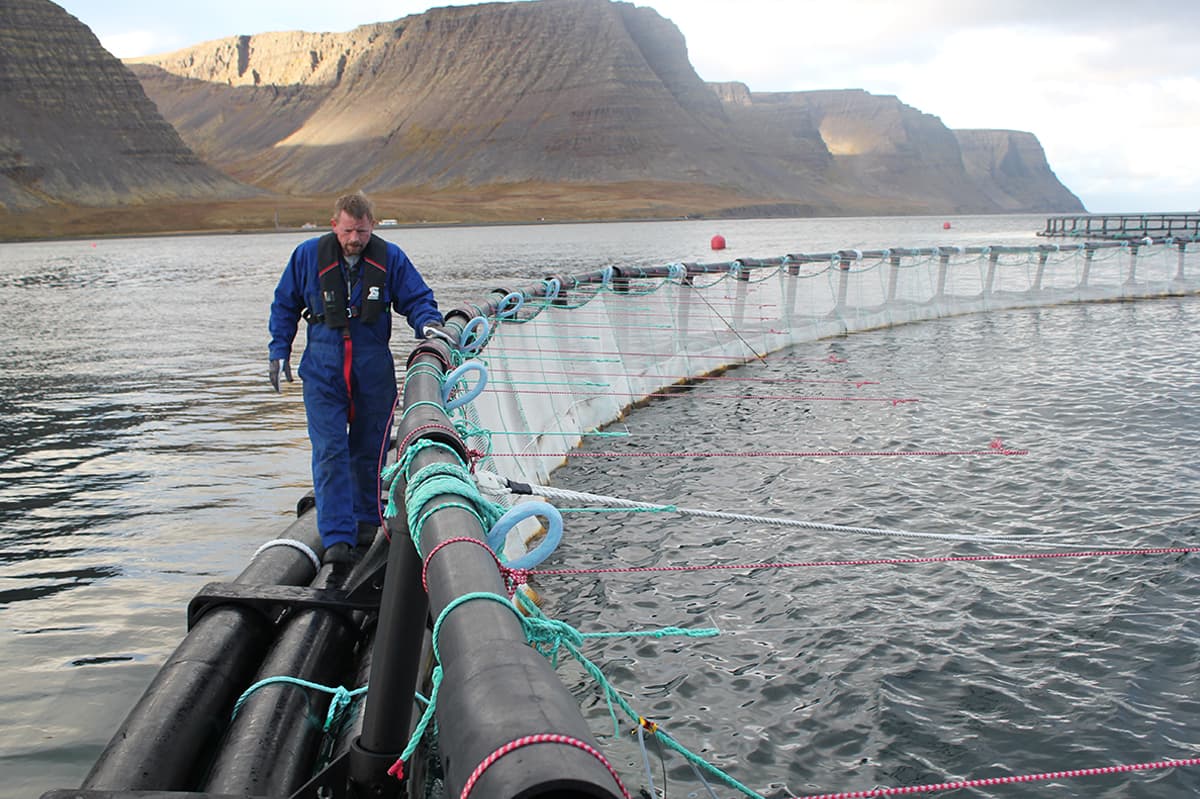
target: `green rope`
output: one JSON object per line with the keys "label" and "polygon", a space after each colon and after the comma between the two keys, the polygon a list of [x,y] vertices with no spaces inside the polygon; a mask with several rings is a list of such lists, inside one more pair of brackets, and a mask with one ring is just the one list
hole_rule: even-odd
{"label": "green rope", "polygon": [[[614,727],[614,736],[619,737],[620,731],[615,705],[632,720],[640,725],[642,718],[618,693],[599,668],[582,653],[581,646],[585,638],[602,638],[632,636],[664,637],[668,635],[684,635],[690,637],[711,637],[719,634],[719,630],[712,628],[690,630],[672,627],[642,632],[602,633],[582,633],[564,622],[546,618],[533,601],[518,591],[513,598],[522,610],[528,615],[521,620],[531,644],[543,654],[550,657],[552,665],[557,666],[557,658],[560,650],[565,649],[595,681],[603,692]],[[653,732],[664,744],[678,753],[690,763],[705,770],[731,787],[753,799],[765,799],[760,794],[688,750],[659,726]]]}
{"label": "green rope", "polygon": [[322,732],[327,734],[332,730],[336,730],[340,725],[345,708],[356,698],[368,690],[367,684],[352,691],[341,686],[329,687],[287,675],[281,675],[264,679],[255,683],[245,690],[235,703],[231,716],[231,721],[236,718],[242,705],[251,694],[261,688],[273,684],[291,684],[332,694]]}
{"label": "green rope", "polygon": [[499,379],[498,379],[491,381],[497,385],[508,385],[517,386],[521,385],[550,386],[570,386],[575,387],[580,386],[594,388],[608,388],[612,387],[612,382],[600,382],[584,380],[575,380],[553,381]]}
{"label": "green rope", "polygon": [[404,420],[413,409],[422,406],[427,406],[435,408],[439,410],[444,410],[443,405],[440,403],[429,400],[422,400],[420,401],[414,402],[406,407],[401,416],[401,420]]}
{"label": "green rope", "polygon": [[716,637],[721,632],[715,628],[706,628],[692,629],[669,626],[653,630],[637,631],[581,633],[583,639],[596,639],[626,637],[624,638],[635,637],[664,638],[670,636],[680,636],[694,638]]}
{"label": "green rope", "polygon": [[[439,642],[443,624],[451,612],[464,603],[479,599],[497,602],[513,612],[521,625],[528,643],[550,660],[553,667],[557,668],[559,652],[564,649],[583,667],[602,689],[614,726],[614,736],[620,736],[615,704],[639,726],[643,719],[618,693],[599,668],[581,652],[582,643],[589,638],[640,637],[663,638],[667,636],[710,637],[720,634],[716,628],[690,629],[667,627],[654,630],[600,633],[583,633],[566,623],[546,617],[524,593],[518,591],[512,600],[491,592],[474,592],[462,595],[446,605],[434,623],[431,638],[432,649],[436,664],[432,673],[432,689],[424,711],[399,758],[400,763],[407,762],[424,736],[436,712],[437,699],[444,673],[441,662]],[[751,799],[765,799],[761,795],[686,749],[658,726],[652,731],[662,742],[685,758],[692,766],[702,768]]]}
{"label": "green rope", "polygon": [[473,423],[468,419],[460,419],[453,422],[454,427],[464,441],[470,441],[474,439],[481,439],[481,445],[476,448],[482,452],[484,457],[490,455],[493,450],[492,432]]}
{"label": "green rope", "polygon": [[406,380],[412,377],[422,374],[427,374],[441,381],[443,373],[442,369],[437,365],[429,363],[418,363],[408,367],[406,374]]}
{"label": "green rope", "polygon": [[442,625],[450,612],[466,602],[478,599],[484,599],[497,602],[512,610],[518,619],[522,619],[521,613],[506,597],[490,592],[472,592],[458,597],[446,605],[444,609],[440,612],[432,630],[431,639],[433,653],[436,663],[431,676],[431,690],[428,702],[422,715],[415,727],[409,741],[399,757],[400,761],[407,762],[419,744],[435,714],[438,694],[443,678],[443,670],[440,658],[439,642]]}
{"label": "green rope", "polygon": [[[400,513],[396,495],[400,481],[396,478],[402,473],[406,475],[404,504],[409,522],[409,532],[417,553],[423,557],[420,541],[423,524],[432,513],[451,507],[459,507],[476,517],[484,531],[488,531],[507,509],[485,498],[479,491],[457,452],[446,444],[429,440],[419,440],[408,447],[401,458],[382,471],[383,480],[388,486],[388,500],[384,518],[394,518]],[[412,475],[407,474],[413,458],[426,447],[438,447],[455,455],[455,463],[434,463],[422,468]],[[441,503],[431,508],[426,508],[433,498],[445,494],[461,497],[465,501]]]}
{"label": "green rope", "polygon": [[414,728],[413,732],[408,743],[399,757],[399,761],[407,762],[424,736],[427,729],[434,716],[437,698],[443,678],[443,669],[439,662],[434,668],[431,675],[431,691],[428,704]]}

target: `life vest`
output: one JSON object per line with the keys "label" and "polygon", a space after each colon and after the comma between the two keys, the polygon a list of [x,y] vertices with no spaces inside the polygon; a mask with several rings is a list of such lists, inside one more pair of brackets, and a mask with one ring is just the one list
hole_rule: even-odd
{"label": "life vest", "polygon": [[362,305],[350,308],[348,287],[341,268],[342,250],[335,234],[331,232],[319,238],[317,255],[319,285],[323,312],[319,314],[308,308],[304,318],[311,324],[324,324],[331,328],[341,330],[344,348],[343,373],[349,402],[348,421],[354,421],[354,409],[351,380],[353,349],[349,326],[350,318],[359,318],[365,324],[372,324],[386,308],[384,293],[387,275],[387,244],[376,235],[371,236],[359,259]]}
{"label": "life vest", "polygon": [[342,251],[335,234],[327,233],[318,240],[317,258],[319,283],[323,308],[319,314],[313,309],[308,309],[305,319],[311,323],[322,323],[332,328],[347,329],[350,318],[359,317],[365,324],[373,323],[385,308],[384,291],[387,275],[387,243],[375,235],[371,236],[360,258],[360,280],[362,287],[362,305],[353,307],[349,306],[348,288],[341,269]]}

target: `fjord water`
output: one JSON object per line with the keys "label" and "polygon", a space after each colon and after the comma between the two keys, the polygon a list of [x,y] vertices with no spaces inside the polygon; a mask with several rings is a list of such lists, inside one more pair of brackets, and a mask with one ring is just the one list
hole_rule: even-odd
{"label": "fjord water", "polygon": [[[0,303],[14,331],[0,363],[0,700],[0,799],[76,786],[184,631],[186,602],[204,583],[234,576],[260,544],[282,530],[308,484],[308,451],[298,384],[275,396],[266,385],[266,314],[275,281],[300,232],[10,244],[0,246]],[[1200,584],[1195,555],[1175,556],[541,577],[548,612],[586,631],[618,631],[670,625],[721,628],[717,638],[589,641],[585,650],[629,701],[690,748],[770,796],[1194,757],[1200,746]],[[710,383],[630,413],[617,428],[631,437],[587,442],[584,452],[631,447],[665,454],[656,458],[577,458],[554,476],[558,486],[685,506],[871,527],[1043,537],[1070,532],[1098,548],[1195,545],[1200,498],[1200,297],[1021,310],[947,319],[816,342],[727,373],[731,377],[787,380]],[[495,287],[518,288],[547,273],[871,247],[1035,243],[1042,217],[937,219],[746,220],[383,230],[409,252],[447,308],[479,299]],[[555,567],[598,567],[847,560],[988,553],[988,547],[839,537],[790,529],[641,514],[571,514]],[[1200,794],[1200,771],[1180,770],[1064,781],[1046,796],[1182,797]],[[646,784],[635,738],[615,740],[604,704],[576,666],[559,667],[628,785]],[[682,452],[985,450],[995,438],[1029,455],[890,458],[675,457]],[[801,381],[846,381],[871,395],[919,399],[901,404],[794,399],[845,394],[844,385]],[[667,758],[667,795],[700,791],[682,760]],[[1029,795],[1020,785],[975,793],[989,796]],[[402,357],[412,333],[398,324],[395,349]],[[731,245],[723,254],[707,250],[717,232]]]}

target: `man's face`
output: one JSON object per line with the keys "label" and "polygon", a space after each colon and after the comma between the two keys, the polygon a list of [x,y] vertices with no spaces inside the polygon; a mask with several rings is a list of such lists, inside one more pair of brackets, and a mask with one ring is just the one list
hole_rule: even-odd
{"label": "man's face", "polygon": [[345,211],[341,211],[338,216],[331,220],[333,230],[340,244],[344,254],[352,256],[360,255],[365,247],[373,231],[373,223],[367,218],[355,218]]}

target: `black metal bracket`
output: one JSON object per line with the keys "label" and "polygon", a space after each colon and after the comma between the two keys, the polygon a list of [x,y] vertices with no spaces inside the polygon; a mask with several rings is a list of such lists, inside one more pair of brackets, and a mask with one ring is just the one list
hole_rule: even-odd
{"label": "black metal bracket", "polygon": [[155,790],[126,790],[116,789],[112,790],[92,789],[53,789],[42,794],[40,799],[247,799],[242,794],[218,794],[189,791]]}
{"label": "black metal bracket", "polygon": [[187,614],[189,631],[205,613],[219,606],[235,605],[252,609],[263,614],[273,623],[279,617],[281,609],[298,609],[321,608],[345,612],[378,611],[381,593],[374,580],[365,580],[353,591],[302,586],[260,585],[215,582],[207,585],[189,602]]}

